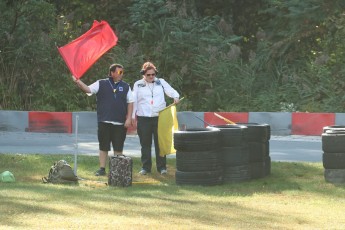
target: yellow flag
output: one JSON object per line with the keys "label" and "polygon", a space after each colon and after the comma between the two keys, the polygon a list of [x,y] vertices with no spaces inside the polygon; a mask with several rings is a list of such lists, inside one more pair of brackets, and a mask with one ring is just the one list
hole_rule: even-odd
{"label": "yellow flag", "polygon": [[173,139],[174,131],[179,129],[178,128],[178,122],[177,118],[176,105],[172,104],[163,110],[159,112],[158,125],[158,140],[160,151],[160,156],[164,156],[170,154],[176,153],[176,151],[174,148],[174,143]]}

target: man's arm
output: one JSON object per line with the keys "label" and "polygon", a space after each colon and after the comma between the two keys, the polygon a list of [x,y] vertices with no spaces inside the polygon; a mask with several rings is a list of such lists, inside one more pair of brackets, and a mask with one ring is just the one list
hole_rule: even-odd
{"label": "man's arm", "polygon": [[72,76],[73,81],[74,81],[79,88],[84,92],[87,93],[91,93],[91,91],[89,87],[79,79],[78,79],[74,76]]}
{"label": "man's arm", "polygon": [[132,126],[132,118],[133,106],[133,102],[129,103],[128,102],[127,111],[127,115],[125,123],[125,127],[127,128],[131,126]]}

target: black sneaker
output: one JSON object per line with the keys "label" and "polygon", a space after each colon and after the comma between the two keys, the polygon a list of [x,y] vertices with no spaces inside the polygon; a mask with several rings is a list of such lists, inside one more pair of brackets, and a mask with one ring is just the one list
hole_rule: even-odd
{"label": "black sneaker", "polygon": [[100,169],[96,171],[95,176],[105,176],[106,175],[106,171],[104,169]]}

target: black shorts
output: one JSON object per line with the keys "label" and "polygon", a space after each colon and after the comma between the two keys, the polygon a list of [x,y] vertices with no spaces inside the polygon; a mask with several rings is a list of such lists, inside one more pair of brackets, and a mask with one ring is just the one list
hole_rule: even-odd
{"label": "black shorts", "polygon": [[123,152],[124,142],[126,138],[127,129],[122,125],[116,125],[109,123],[99,122],[98,125],[98,133],[99,149],[102,151],[110,151],[110,143],[112,143],[113,151]]}

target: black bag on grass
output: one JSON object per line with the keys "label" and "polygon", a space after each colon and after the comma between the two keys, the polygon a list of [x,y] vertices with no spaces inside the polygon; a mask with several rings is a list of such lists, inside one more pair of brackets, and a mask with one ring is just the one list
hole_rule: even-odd
{"label": "black bag on grass", "polygon": [[42,179],[43,183],[63,184],[74,184],[78,183],[78,178],[74,173],[74,172],[70,165],[64,160],[60,160],[56,162],[55,162],[53,166],[51,166],[48,176],[49,177],[43,177]]}
{"label": "black bag on grass", "polygon": [[128,156],[120,155],[114,155],[116,156],[111,156],[109,159],[109,170],[108,185],[110,186],[114,186],[127,187],[132,185],[132,171],[133,163],[132,159]]}

